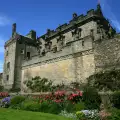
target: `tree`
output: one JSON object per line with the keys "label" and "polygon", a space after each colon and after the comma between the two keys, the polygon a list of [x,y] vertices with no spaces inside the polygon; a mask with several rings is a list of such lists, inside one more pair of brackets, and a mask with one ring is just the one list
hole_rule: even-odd
{"label": "tree", "polygon": [[35,77],[30,80],[25,81],[24,83],[28,88],[32,90],[32,92],[43,92],[50,91],[50,88],[52,88],[52,81],[47,79],[48,78],[42,78],[38,76]]}

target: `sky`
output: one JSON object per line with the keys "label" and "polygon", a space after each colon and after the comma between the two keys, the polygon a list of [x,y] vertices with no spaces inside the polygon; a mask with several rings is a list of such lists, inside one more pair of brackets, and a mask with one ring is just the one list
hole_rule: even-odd
{"label": "sky", "polygon": [[40,36],[47,32],[45,31],[48,29],[54,29],[58,27],[60,23],[61,24],[67,23],[72,19],[72,15],[74,12],[78,14],[78,15],[82,14],[86,14],[87,11],[93,8],[94,10],[96,7],[98,2],[100,1],[102,9],[104,16],[110,20],[111,24],[115,27],[118,32],[120,32],[120,8],[119,10],[120,0],[2,0],[0,3],[0,71],[1,73],[3,69],[4,53],[4,42],[8,40],[11,36],[12,26],[13,22],[17,24],[17,32],[23,35],[26,35],[30,30],[34,30],[37,32],[37,36]]}

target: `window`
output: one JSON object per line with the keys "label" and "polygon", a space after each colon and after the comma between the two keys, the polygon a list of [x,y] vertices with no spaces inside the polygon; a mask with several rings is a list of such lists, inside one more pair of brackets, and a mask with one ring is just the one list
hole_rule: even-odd
{"label": "window", "polygon": [[7,69],[10,69],[10,62],[8,62],[7,65]]}
{"label": "window", "polygon": [[100,29],[101,28],[97,27],[97,33],[100,33]]}
{"label": "window", "polygon": [[93,36],[94,30],[92,28],[90,31],[90,35]]}
{"label": "window", "polygon": [[27,52],[27,58],[30,59],[30,52]]}
{"label": "window", "polygon": [[84,46],[84,41],[82,41],[82,46]]}
{"label": "window", "polygon": [[6,53],[6,56],[8,56],[8,50]]}
{"label": "window", "polygon": [[9,75],[7,75],[7,82],[9,79]]}
{"label": "window", "polygon": [[24,50],[22,48],[20,52],[22,54],[24,54]]}

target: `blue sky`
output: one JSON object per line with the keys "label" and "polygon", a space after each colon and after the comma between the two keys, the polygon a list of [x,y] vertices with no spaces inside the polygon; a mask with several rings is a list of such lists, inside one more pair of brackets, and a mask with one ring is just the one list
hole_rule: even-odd
{"label": "blue sky", "polygon": [[[72,18],[72,14],[75,12],[80,15],[81,13],[86,14],[86,11],[92,8],[96,8],[96,6],[98,2],[98,0],[2,0],[0,3],[0,72],[2,72],[3,61],[4,55],[3,57],[4,47],[4,42],[10,38],[11,34],[12,23],[16,22],[17,24],[17,32],[21,34],[25,35],[32,29],[37,31],[37,36],[39,36],[45,33],[46,31],[46,29],[55,29],[60,24],[62,24],[69,21]],[[120,6],[120,0],[100,0],[103,12],[103,13],[111,22],[114,27],[116,27],[117,31],[120,31]]]}

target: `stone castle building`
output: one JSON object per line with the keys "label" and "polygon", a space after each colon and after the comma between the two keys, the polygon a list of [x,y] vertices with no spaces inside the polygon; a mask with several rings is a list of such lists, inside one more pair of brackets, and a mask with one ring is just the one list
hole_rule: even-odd
{"label": "stone castle building", "polygon": [[79,16],[74,12],[73,17],[69,22],[59,26],[56,30],[52,30],[48,29],[46,33],[40,37],[36,37],[36,32],[32,30],[25,36],[21,35],[16,32],[16,24],[13,24],[12,29],[12,37],[5,43],[4,64],[3,79],[2,83],[6,89],[16,88],[20,88],[25,91],[24,81],[32,77],[39,76],[42,78],[44,77],[54,81],[55,85],[63,82],[68,84],[73,81],[77,81],[86,82],[86,78],[98,71],[105,69],[110,69],[116,66],[119,67],[120,49],[120,43],[119,34],[117,34],[110,24],[108,20],[104,17],[102,13],[100,4],[98,4],[96,10],[92,9],[88,11],[86,15],[81,15]]}

